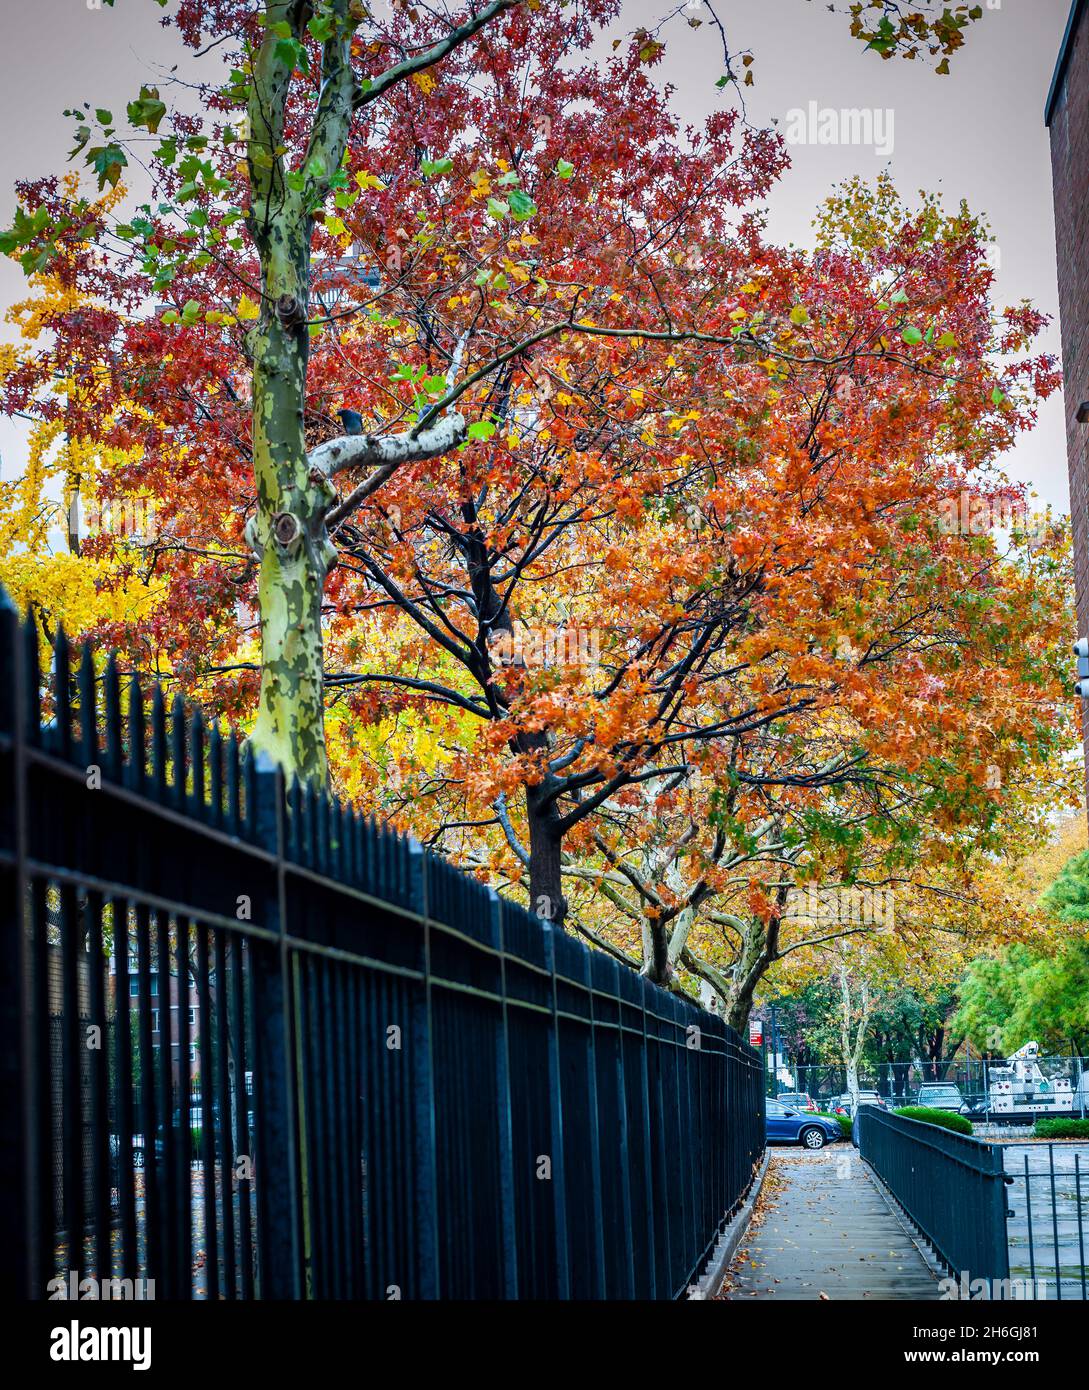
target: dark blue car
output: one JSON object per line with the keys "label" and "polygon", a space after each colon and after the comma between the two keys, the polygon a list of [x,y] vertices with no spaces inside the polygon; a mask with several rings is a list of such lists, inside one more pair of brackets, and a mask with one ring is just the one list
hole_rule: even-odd
{"label": "dark blue car", "polygon": [[766,1139],[770,1142],[797,1142],[810,1149],[819,1149],[841,1137],[842,1131],[838,1122],[813,1113],[797,1110],[774,1099],[767,1099],[766,1104]]}

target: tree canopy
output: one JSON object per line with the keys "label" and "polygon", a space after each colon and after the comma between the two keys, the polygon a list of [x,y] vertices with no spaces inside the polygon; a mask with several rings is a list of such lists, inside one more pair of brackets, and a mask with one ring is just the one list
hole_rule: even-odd
{"label": "tree canopy", "polygon": [[[787,159],[780,136],[751,126],[731,96],[753,72],[708,4],[723,50],[723,105],[699,128],[684,127],[659,76],[669,17],[593,52],[616,0],[500,0],[472,9],[395,7],[379,17],[354,0],[184,3],[168,18],[191,53],[218,45],[225,79],[174,108],[149,84],[124,109],[73,108],[75,148],[98,188],[50,174],[22,185],[16,221],[0,242],[30,276],[31,297],[14,311],[24,344],[4,362],[3,406],[35,420],[37,465],[3,499],[3,515],[26,551],[4,563],[52,642],[61,618],[249,731],[252,748],[295,776],[335,788],[662,981],[707,979],[739,1025],[771,966],[831,939],[884,928],[908,951],[936,924],[962,935],[982,932],[997,862],[1045,836],[1044,804],[1067,792],[1074,719],[1062,692],[1069,618],[1069,542],[1059,521],[1001,544],[993,531],[947,523],[1025,500],[1000,472],[1000,459],[1059,383],[1056,361],[1035,346],[1046,319],[1028,304],[997,308],[981,219],[929,196],[908,205],[887,178],[838,189],[819,211],[813,252],[774,245],[763,228],[762,203]],[[850,31],[881,57],[934,55],[943,71],[982,7],[850,5]],[[38,513],[48,470],[100,511],[150,502],[152,530],[99,526],[66,555],[46,558]],[[796,894],[824,888],[896,895],[896,922],[815,919]]]}

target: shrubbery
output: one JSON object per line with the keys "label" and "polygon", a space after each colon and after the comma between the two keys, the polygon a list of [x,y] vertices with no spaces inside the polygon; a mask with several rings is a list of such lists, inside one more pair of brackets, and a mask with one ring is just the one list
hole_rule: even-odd
{"label": "shrubbery", "polygon": [[1055,1118],[1037,1119],[1034,1126],[1035,1137],[1052,1139],[1089,1138],[1089,1118]]}
{"label": "shrubbery", "polygon": [[850,1117],[843,1115],[821,1112],[821,1118],[831,1121],[838,1122],[844,1135],[850,1138],[852,1130],[852,1122]]}
{"label": "shrubbery", "polygon": [[893,1113],[912,1119],[946,1128],[954,1132],[971,1135],[973,1131],[971,1120],[957,1112],[918,1106],[896,1108]]}

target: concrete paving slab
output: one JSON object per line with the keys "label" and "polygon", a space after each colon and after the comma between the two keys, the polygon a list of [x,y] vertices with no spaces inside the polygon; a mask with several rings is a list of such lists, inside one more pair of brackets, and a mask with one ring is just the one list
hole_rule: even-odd
{"label": "concrete paving slab", "polygon": [[839,1144],[818,1152],[775,1151],[755,1220],[728,1273],[721,1297],[732,1300],[749,1298],[833,1300],[937,1300],[939,1293],[936,1277],[852,1147]]}

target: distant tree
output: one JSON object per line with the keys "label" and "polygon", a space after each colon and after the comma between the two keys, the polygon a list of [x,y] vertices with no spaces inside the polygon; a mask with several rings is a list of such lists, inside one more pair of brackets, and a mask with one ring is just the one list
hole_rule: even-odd
{"label": "distant tree", "polygon": [[1074,924],[1089,924],[1089,851],[1084,851],[1068,861],[1052,884],[1044,893],[1041,901],[1043,906],[1052,912],[1063,922]]}

